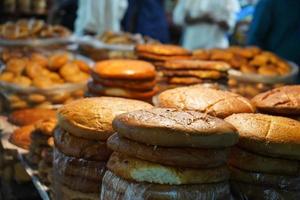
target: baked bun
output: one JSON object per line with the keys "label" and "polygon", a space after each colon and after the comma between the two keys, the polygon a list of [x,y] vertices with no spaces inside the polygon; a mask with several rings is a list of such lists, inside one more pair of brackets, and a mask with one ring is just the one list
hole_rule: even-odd
{"label": "baked bun", "polygon": [[56,148],[57,148],[66,155],[78,158],[81,158],[89,160],[100,161],[104,161],[108,160],[109,156],[111,155],[112,151],[107,148],[106,142],[99,141],[95,140],[90,140],[78,137],[72,136],[69,132],[65,131],[60,128],[59,128],[55,130],[55,133],[54,140]]}
{"label": "baked bun", "polygon": [[191,59],[191,56],[189,55],[160,55],[152,53],[142,52],[138,52],[138,56],[141,60],[142,59],[149,61],[159,61],[176,60],[184,60]]}
{"label": "baked bun", "polygon": [[270,113],[278,114],[291,115],[299,115],[300,113],[300,85],[292,85],[290,86],[285,86],[273,89],[269,91],[259,94],[252,99],[252,101],[257,108],[263,112]]}
{"label": "baked bun", "polygon": [[32,109],[27,109],[15,111],[9,115],[9,116],[8,120],[12,123],[16,125],[21,126],[32,124],[42,119],[55,118],[56,116],[56,111],[48,109],[41,109],[36,108]]}
{"label": "baked bun", "polygon": [[226,71],[230,69],[230,66],[225,62],[212,61],[192,60],[167,60],[167,61],[159,63],[156,63],[155,65],[162,68],[170,70],[178,70],[182,69],[187,70],[209,70]]}
{"label": "baked bun", "polygon": [[243,148],[256,153],[274,157],[280,157],[286,159],[293,159],[300,160],[300,122],[292,119],[287,118],[261,114],[253,114],[246,113],[242,114],[235,114],[226,118],[225,120],[233,125],[238,131],[240,137],[238,145]]}
{"label": "baked bun", "polygon": [[106,167],[117,175],[126,179],[138,182],[142,182],[164,184],[176,185],[189,184],[194,184],[213,183],[220,182],[228,180],[229,176],[228,170],[226,166],[221,166],[216,168],[208,169],[203,169],[179,168],[168,166],[166,166],[155,163],[126,156],[116,152],[111,155]]}
{"label": "baked bun", "polygon": [[190,52],[187,50],[179,46],[174,45],[156,44],[138,44],[140,45],[136,45],[136,49],[135,49],[138,53],[140,52],[156,54],[156,55],[169,56],[190,55]]}
{"label": "baked bun", "polygon": [[135,91],[128,89],[113,87],[104,87],[101,85],[93,82],[89,82],[88,85],[88,90],[93,94],[99,95],[102,96],[109,96],[120,97],[136,99],[145,100],[150,99],[158,92],[158,88],[154,88],[150,90],[146,91]]}
{"label": "baked bun", "polygon": [[219,148],[231,146],[237,143],[238,135],[233,126],[223,120],[195,111],[182,111],[174,109],[162,108],[155,108],[151,109],[140,110],[122,114],[116,117],[113,122],[113,126],[120,136],[123,137],[146,144],[170,147],[187,147],[210,148]]}
{"label": "baked bun", "polygon": [[157,146],[147,145],[130,140],[120,137],[116,132],[108,139],[107,143],[108,147],[114,151],[130,156],[141,159],[165,165],[175,166],[179,167],[198,168],[208,168],[215,167],[226,164],[227,159],[229,152],[229,148],[215,149],[209,149],[187,148],[169,148]]}
{"label": "baked bun", "polygon": [[105,172],[105,168],[106,162],[91,161],[84,159],[80,158],[80,159],[73,157],[67,156],[55,149],[54,154],[53,165],[57,166],[56,173],[61,176],[74,176],[79,177],[90,180],[102,182],[101,181]]}
{"label": "baked bun", "polygon": [[157,106],[162,107],[175,108],[187,110],[194,110],[206,113],[217,117],[224,118],[234,113],[251,113],[255,112],[255,108],[252,105],[249,100],[237,94],[225,91],[219,90],[214,89],[196,85],[195,86],[183,87],[167,90],[159,94],[158,97]]}
{"label": "baked bun", "polygon": [[34,129],[34,125],[28,125],[24,126],[15,130],[10,136],[9,141],[13,144],[21,148],[26,149],[28,150],[30,146],[32,141],[31,139],[31,135],[35,128]]}
{"label": "baked bun", "polygon": [[299,175],[300,169],[300,165],[299,161],[290,160],[277,158],[268,157],[259,155],[260,154],[255,154],[237,147],[233,147],[231,151],[228,162],[230,165],[243,170],[254,172],[258,172],[274,174],[295,175]]}
{"label": "baked bun", "polygon": [[155,78],[156,74],[155,67],[150,63],[144,61],[134,60],[105,60],[107,61],[102,61],[97,63],[93,69],[93,73],[95,73],[101,78],[122,79],[133,80],[131,79],[138,80],[146,80],[150,79],[151,80]]}
{"label": "baked bun", "polygon": [[182,185],[169,185],[142,183],[138,183],[129,181],[117,176],[111,171],[107,171],[104,176],[102,186],[103,189],[101,195],[101,199],[106,200],[122,200],[127,199],[136,200],[140,199],[155,200],[172,200],[176,199],[193,200],[197,199],[197,200],[220,199],[231,199],[230,191],[228,182],[217,183],[211,184],[204,184]]}
{"label": "baked bun", "polygon": [[110,135],[114,133],[111,123],[115,116],[119,115],[119,114],[135,110],[143,109],[153,107],[149,104],[141,101],[125,99],[121,98],[105,97],[100,97],[98,98],[87,98],[73,101],[65,105],[58,110],[58,122],[61,127],[71,134],[75,136],[84,138],[89,139],[102,140],[106,140]]}
{"label": "baked bun", "polygon": [[300,189],[300,177],[299,175],[295,176],[277,175],[269,174],[266,173],[248,172],[232,167],[230,167],[230,179],[235,181],[247,183],[257,185],[267,185],[271,186],[275,188],[288,190],[291,191],[299,191]]}
{"label": "baked bun", "polygon": [[293,200],[300,199],[300,192],[296,191],[281,190],[267,186],[261,186],[239,182],[234,181],[230,183],[231,187],[231,190],[233,194],[236,199],[240,199],[267,200],[272,200],[276,199],[281,200]]}

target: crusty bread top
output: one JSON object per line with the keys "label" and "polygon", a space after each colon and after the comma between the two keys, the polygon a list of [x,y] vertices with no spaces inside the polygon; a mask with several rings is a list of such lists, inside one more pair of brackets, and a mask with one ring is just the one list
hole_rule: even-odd
{"label": "crusty bread top", "polygon": [[83,130],[91,131],[95,131],[100,133],[113,133],[112,125],[111,125],[113,118],[119,114],[135,110],[143,109],[152,107],[151,105],[145,102],[140,101],[121,98],[111,97],[97,97],[93,98],[87,98],[70,102],[58,110],[58,122],[60,126],[71,133],[72,133],[72,130],[68,130],[68,127],[64,127],[65,123],[61,123],[62,121],[66,121],[70,124]]}
{"label": "crusty bread top", "polygon": [[285,86],[273,89],[269,91],[259,94],[252,99],[252,101],[257,108],[267,112],[273,113],[286,114],[300,114],[300,85],[292,85],[290,86]]}
{"label": "crusty bread top", "polygon": [[174,45],[158,44],[141,44],[136,46],[136,51],[139,52],[151,53],[153,54],[169,56],[184,55],[189,55],[190,53],[190,52],[182,47]]}
{"label": "crusty bread top", "polygon": [[218,61],[211,61],[193,60],[167,60],[167,61],[155,64],[156,65],[159,67],[160,67],[171,70],[187,69],[200,70],[211,70],[226,71],[230,69],[230,67],[227,63]]}
{"label": "crusty bread top", "polygon": [[235,114],[226,118],[225,120],[235,126],[239,133],[240,137],[245,139],[264,142],[267,144],[275,143],[278,144],[287,144],[285,145],[293,144],[300,144],[300,122],[289,118],[283,117],[274,116],[262,114],[254,114],[245,113],[241,114]]}
{"label": "crusty bread top", "polygon": [[237,94],[229,92],[205,87],[198,85],[193,85],[195,86],[181,87],[164,91],[158,96],[157,101],[157,106],[162,107],[176,108],[186,110],[194,110],[206,113],[217,117],[224,118],[234,113],[251,113],[255,112],[255,109],[249,100]]}
{"label": "crusty bread top", "polygon": [[150,129],[160,130],[167,132],[172,132],[181,133],[185,135],[189,134],[203,136],[215,134],[235,133],[235,129],[233,126],[221,119],[214,117],[195,111],[181,111],[176,109],[170,108],[154,108],[148,109],[134,111],[122,114],[118,116],[114,119],[113,124],[114,129],[118,132],[122,131],[124,127],[128,127],[128,131],[130,131],[130,127],[145,129]]}
{"label": "crusty bread top", "polygon": [[155,67],[150,63],[144,61],[134,60],[105,60],[107,61],[102,61],[97,63],[94,68],[92,72],[102,78],[124,79],[155,79],[156,74]]}

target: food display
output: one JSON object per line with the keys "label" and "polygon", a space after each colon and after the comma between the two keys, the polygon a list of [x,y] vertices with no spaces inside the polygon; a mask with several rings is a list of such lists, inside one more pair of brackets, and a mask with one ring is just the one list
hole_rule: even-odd
{"label": "food display", "polygon": [[231,173],[231,178],[233,185],[233,192],[238,198],[247,199],[268,199],[261,194],[269,193],[275,199],[299,199],[299,195],[300,177],[299,179],[300,139],[299,135],[300,123],[297,121],[289,118],[262,114],[244,114],[233,114],[224,120],[230,123],[237,129],[240,136],[238,146],[231,153],[229,161]]}
{"label": "food display", "polygon": [[224,118],[234,113],[251,113],[255,112],[255,108],[249,100],[237,94],[226,91],[210,88],[204,87],[200,85],[194,85],[196,86],[179,87],[174,89],[170,89],[163,92],[158,95],[155,99],[154,104],[159,107],[174,108],[186,110],[194,110],[198,111],[214,116],[221,118]]}
{"label": "food display", "polygon": [[233,46],[226,49],[213,49],[207,50],[201,49],[193,51],[193,58],[196,59],[203,60],[222,61],[226,62],[231,66],[232,70],[229,70],[228,85],[231,91],[235,92],[247,97],[251,98],[259,93],[263,92],[278,86],[282,85],[284,83],[289,83],[294,81],[297,73],[298,73],[298,68],[292,64],[284,60],[273,53],[262,50],[256,47],[239,47]]}
{"label": "food display", "polygon": [[0,85],[2,91],[9,101],[11,110],[32,107],[45,107],[47,108],[54,104],[62,104],[69,101],[83,96],[86,82],[89,78],[90,62],[82,58],[67,52],[41,53],[28,53],[20,51],[13,52],[7,51],[2,51],[2,58],[4,62],[0,76]]}
{"label": "food display", "polygon": [[55,144],[54,159],[53,165],[54,167],[53,182],[54,180],[53,189],[55,199],[68,200],[77,199],[81,196],[81,199],[99,199],[102,177],[105,171],[106,162],[112,152],[106,146],[106,139],[115,132],[112,127],[112,121],[116,115],[126,112],[136,110],[153,107],[150,104],[135,100],[130,100],[121,98],[105,97],[96,98],[77,100],[67,104],[58,110],[58,128],[55,133],[54,140]]}
{"label": "food display", "polygon": [[[181,111],[169,108],[154,108],[129,112],[116,117],[113,122],[113,126],[117,133],[116,133],[108,139],[108,147],[114,151],[107,164],[108,171],[105,173],[102,184],[102,188],[101,199],[129,199],[133,200],[140,199],[183,199],[187,200],[191,199],[231,199],[228,180],[229,176],[229,172],[226,166],[226,161],[230,146],[234,145],[238,141],[238,136],[233,126],[220,119],[194,111]],[[207,154],[213,155],[208,159]]]}
{"label": "food display", "polygon": [[34,129],[34,125],[30,124],[31,125],[26,125],[19,128],[14,131],[10,136],[9,141],[13,144],[21,148],[28,150],[30,146],[32,141],[31,136],[32,132]]}
{"label": "food display", "polygon": [[89,93],[93,96],[112,96],[121,97],[151,101],[152,97],[158,92],[158,88],[156,86],[156,72],[154,66],[150,63],[142,61],[134,60],[108,60],[106,61],[98,62],[93,69],[91,74],[92,74],[93,81],[88,83],[88,87]]}
{"label": "food display", "polygon": [[0,25],[0,39],[14,40],[27,39],[32,39],[53,38],[63,38],[69,36],[70,36],[71,32],[66,28],[62,26],[58,25],[53,25],[47,24],[42,20],[32,19],[26,20],[28,19],[22,19],[15,22],[7,22],[3,24]]}

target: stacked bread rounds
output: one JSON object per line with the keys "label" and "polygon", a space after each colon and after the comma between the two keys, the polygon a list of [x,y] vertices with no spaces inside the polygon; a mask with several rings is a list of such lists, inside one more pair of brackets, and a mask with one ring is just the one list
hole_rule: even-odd
{"label": "stacked bread rounds", "polygon": [[145,100],[149,100],[157,93],[156,82],[156,72],[154,66],[150,63],[142,61],[134,60],[108,60],[97,63],[92,72],[93,81],[88,84],[89,93],[93,96],[113,96],[129,98]]}
{"label": "stacked bread rounds", "polygon": [[86,199],[91,200],[99,198],[102,179],[105,169],[106,162],[112,152],[107,148],[106,143],[107,138],[114,133],[112,126],[112,122],[115,116],[119,114],[135,110],[143,109],[152,107],[150,104],[135,100],[130,100],[121,98],[105,97],[98,98],[88,98],[71,102],[58,110],[58,122],[59,126],[56,130],[54,139],[55,144],[53,168],[54,174],[54,183],[55,199],[67,200],[78,199]]}
{"label": "stacked bread rounds", "polygon": [[255,108],[249,100],[237,94],[226,91],[219,90],[205,87],[200,85],[195,85],[193,86],[181,87],[164,91],[157,96],[157,98],[154,98],[154,104],[159,107],[176,108],[178,109],[199,111],[216,117],[223,118],[235,113],[251,113],[255,112]]}
{"label": "stacked bread rounds", "polygon": [[231,173],[232,187],[233,192],[238,198],[245,199],[270,199],[269,195],[262,195],[262,193],[267,193],[271,195],[273,199],[300,199],[300,178],[299,174],[300,146],[300,122],[289,118],[260,114],[245,114],[235,114],[226,118],[225,120],[235,126],[239,133],[240,137],[238,145],[232,150],[229,161]]}
{"label": "stacked bread rounds", "polygon": [[117,132],[108,139],[108,147],[114,151],[107,164],[108,171],[104,175],[102,188],[101,199],[187,199],[226,199],[230,198],[230,194],[228,182],[229,175],[226,164],[229,147],[234,145],[237,142],[238,136],[234,128],[223,120],[194,111],[180,111],[175,109],[159,108],[154,108],[135,111],[119,115],[113,120],[113,127]]}

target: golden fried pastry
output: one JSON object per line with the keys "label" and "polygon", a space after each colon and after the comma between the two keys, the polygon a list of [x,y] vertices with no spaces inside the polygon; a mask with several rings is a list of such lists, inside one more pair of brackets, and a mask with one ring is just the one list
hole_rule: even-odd
{"label": "golden fried pastry", "polygon": [[31,140],[31,133],[35,130],[34,125],[28,125],[17,129],[10,135],[9,141],[13,144],[24,149],[26,149],[28,150],[30,145],[32,141]]}
{"label": "golden fried pastry", "polygon": [[230,65],[234,68],[239,68],[243,65],[246,65],[248,63],[247,59],[241,56],[235,55],[234,55],[231,60],[229,60]]}
{"label": "golden fried pastry", "polygon": [[224,51],[226,50],[216,49],[212,49],[211,52],[211,60],[216,60],[227,61],[232,60],[234,55],[233,54],[232,52]]}
{"label": "golden fried pastry", "polygon": [[82,90],[76,90],[78,91],[74,91],[71,95],[76,98],[79,98],[84,96],[84,92],[86,91]]}
{"label": "golden fried pastry", "polygon": [[72,63],[68,63],[64,65],[59,69],[59,74],[65,79],[70,76],[72,76],[77,75],[80,71],[79,67],[76,64]]}
{"label": "golden fried pastry", "polygon": [[185,85],[191,85],[196,84],[203,83],[203,80],[195,77],[173,77],[168,79],[168,83],[172,84]]}
{"label": "golden fried pastry", "polygon": [[277,76],[278,74],[277,69],[276,71],[276,66],[272,65],[264,65],[266,66],[259,67],[258,72],[259,74],[269,76]]}
{"label": "golden fried pastry", "polygon": [[41,103],[45,101],[46,99],[47,98],[43,95],[39,94],[31,94],[29,95],[27,100],[32,103]]}
{"label": "golden fried pastry", "polygon": [[31,61],[27,62],[27,63],[25,67],[25,71],[26,75],[32,79],[34,79],[34,78],[42,75],[43,68],[38,62],[34,61]]}
{"label": "golden fried pastry", "polygon": [[53,107],[52,108],[52,103],[50,101],[46,101],[44,102],[39,104],[35,106],[35,108],[44,109],[52,109]]}
{"label": "golden fried pastry", "polygon": [[55,83],[59,84],[63,84],[64,82],[64,81],[59,75],[59,74],[52,72],[51,71],[48,75],[48,76],[51,80],[52,81]]}
{"label": "golden fried pastry", "polygon": [[20,99],[19,101],[11,102],[10,105],[10,109],[14,110],[15,109],[23,109],[28,108],[28,103],[25,101]]}
{"label": "golden fried pastry", "polygon": [[13,83],[23,87],[27,87],[31,85],[32,82],[28,77],[24,76],[19,76],[15,77],[12,81]]}
{"label": "golden fried pastry", "polygon": [[26,65],[27,61],[27,59],[16,58],[12,58],[14,59],[10,59],[6,64],[6,68],[4,69],[9,72],[11,72],[17,75],[23,74],[22,73]]}
{"label": "golden fried pastry", "polygon": [[193,58],[203,60],[209,60],[210,58],[210,52],[206,50],[202,49],[197,49],[199,50],[195,50],[193,53]]}
{"label": "golden fried pastry", "polygon": [[78,74],[71,76],[65,77],[65,80],[69,81],[67,82],[75,83],[79,83],[87,81],[89,79],[89,75],[83,72],[79,72]]}
{"label": "golden fried pastry", "polygon": [[49,101],[53,102],[51,103],[61,104],[65,102],[70,96],[68,93],[64,92],[59,92],[61,93],[54,94],[50,96],[49,97]]}
{"label": "golden fried pastry", "polygon": [[4,73],[0,74],[0,80],[6,82],[12,82],[14,78],[14,74],[11,72],[2,72]]}
{"label": "golden fried pastry", "polygon": [[73,63],[77,65],[81,71],[88,73],[90,72],[90,67],[89,66],[85,61],[81,60],[74,60]]}
{"label": "golden fried pastry", "polygon": [[38,76],[40,77],[35,77],[32,82],[33,86],[34,86],[38,88],[48,88],[52,86],[53,86],[53,82],[48,78],[44,76]]}
{"label": "golden fried pastry", "polygon": [[257,71],[255,67],[250,65],[249,65],[245,64],[247,65],[242,65],[240,69],[242,71],[240,72],[252,74],[257,73]]}
{"label": "golden fried pastry", "polygon": [[58,53],[60,54],[55,54],[51,56],[50,55],[48,68],[51,70],[57,70],[61,68],[63,66],[67,64],[70,59],[70,55],[67,53]]}
{"label": "golden fried pastry", "polygon": [[48,65],[48,61],[47,57],[41,54],[37,53],[32,53],[30,57],[31,61],[33,61],[39,64],[40,66],[45,67]]}
{"label": "golden fried pastry", "polygon": [[255,66],[262,66],[267,64],[269,60],[269,57],[265,55],[260,54],[256,56],[255,56],[253,60],[251,60],[249,64]]}

